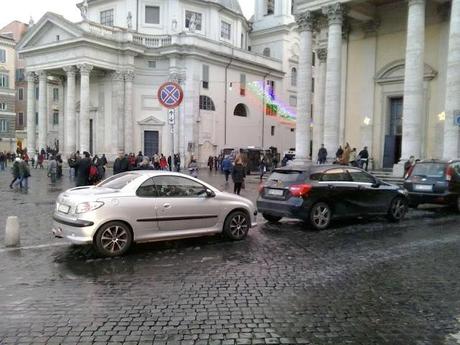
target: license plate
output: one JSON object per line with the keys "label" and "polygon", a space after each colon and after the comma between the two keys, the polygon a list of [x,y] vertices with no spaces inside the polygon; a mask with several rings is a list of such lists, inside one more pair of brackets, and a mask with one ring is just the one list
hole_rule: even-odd
{"label": "license plate", "polygon": [[431,185],[415,185],[414,188],[415,190],[420,191],[431,191],[433,190],[433,186]]}
{"label": "license plate", "polygon": [[62,204],[61,203],[58,207],[58,211],[66,214],[69,212],[70,208],[70,206]]}
{"label": "license plate", "polygon": [[269,195],[281,196],[285,193],[284,192],[283,190],[275,189],[269,189],[268,192]]}

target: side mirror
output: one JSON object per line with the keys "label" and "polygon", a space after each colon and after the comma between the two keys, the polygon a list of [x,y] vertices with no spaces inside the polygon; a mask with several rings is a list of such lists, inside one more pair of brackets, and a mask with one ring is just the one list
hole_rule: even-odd
{"label": "side mirror", "polygon": [[212,190],[208,189],[206,189],[206,195],[208,198],[212,198],[216,196],[216,195]]}
{"label": "side mirror", "polygon": [[374,183],[372,185],[373,188],[377,188],[381,186],[382,184],[382,183],[379,179],[375,179]]}

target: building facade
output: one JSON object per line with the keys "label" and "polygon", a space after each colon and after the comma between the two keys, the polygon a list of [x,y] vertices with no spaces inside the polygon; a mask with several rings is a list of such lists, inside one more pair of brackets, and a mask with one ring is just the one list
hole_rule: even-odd
{"label": "building facade", "polygon": [[15,109],[15,74],[16,58],[15,43],[12,37],[4,35],[0,35],[0,151],[6,151],[13,152],[16,150],[15,129],[15,120],[16,116]]}
{"label": "building facade", "polygon": [[[402,175],[402,163],[412,155],[418,158],[439,158],[452,159],[460,156],[459,125],[453,121],[460,113],[460,1],[456,0],[442,2],[423,0],[395,1],[348,1],[298,0],[296,12],[301,38],[300,44],[306,66],[303,79],[299,74],[300,87],[311,90],[309,83],[310,56],[313,50],[319,59],[315,71],[315,95],[307,99],[307,104],[314,103],[311,115],[305,104],[298,112],[306,112],[313,117],[313,142],[316,147],[323,142],[331,155],[338,146],[347,142],[356,147],[368,146],[376,167],[393,168],[396,175]],[[297,132],[302,136],[310,134]]]}
{"label": "building facade", "polygon": [[[19,44],[19,51],[26,63],[28,86],[27,114],[38,113],[38,121],[27,118],[27,147],[31,150],[51,146],[57,139],[62,152],[68,154],[77,150],[104,153],[113,158],[120,149],[129,152],[142,151],[146,154],[179,152],[186,161],[192,154],[202,163],[206,162],[209,155],[218,155],[223,148],[242,148],[250,146],[265,148],[273,146],[284,152],[295,145],[295,104],[291,96],[295,96],[296,90],[291,87],[292,77],[285,71],[288,54],[272,56],[259,50],[259,37],[251,38],[251,23],[244,18],[237,0],[226,1],[158,0],[114,0],[110,1],[92,0],[78,4],[84,20],[74,24],[59,15],[48,13],[32,27]],[[176,111],[176,122],[172,142],[167,110],[160,105],[157,95],[158,86],[167,81],[178,81],[184,90],[184,101]],[[62,98],[50,106],[50,86],[54,82]],[[289,8],[286,36],[293,35],[294,19]],[[50,128],[50,111],[58,111],[58,126]]]}
{"label": "building facade", "polygon": [[[23,144],[26,139],[25,125],[27,113],[27,82],[25,76],[25,67],[23,59],[19,59],[19,55],[16,51],[15,64],[15,89],[16,93],[15,98],[15,107],[16,117],[15,126],[16,132],[15,137],[16,147],[22,148]],[[28,25],[19,21],[13,21],[1,29],[0,30],[0,35],[3,35],[12,38],[16,44],[17,44],[28,30]]]}

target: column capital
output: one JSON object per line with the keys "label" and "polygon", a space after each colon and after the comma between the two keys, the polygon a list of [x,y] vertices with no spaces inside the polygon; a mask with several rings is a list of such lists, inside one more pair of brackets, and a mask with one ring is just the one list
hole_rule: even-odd
{"label": "column capital", "polygon": [[36,75],[35,72],[31,71],[27,71],[29,72],[26,72],[26,77],[28,82],[30,83],[34,83],[36,79]]}
{"label": "column capital", "polygon": [[408,4],[409,6],[416,5],[425,5],[425,0],[408,0]]}
{"label": "column capital", "polygon": [[328,22],[329,25],[338,24],[342,24],[343,22],[346,11],[346,7],[342,4],[340,3],[336,3],[331,5],[325,6],[322,9],[323,15],[327,16]]}
{"label": "column capital", "polygon": [[93,66],[85,63],[83,64],[78,65],[79,70],[81,75],[89,75],[93,68]]}
{"label": "column capital", "polygon": [[316,50],[316,54],[318,58],[321,63],[325,63],[327,60],[327,48],[321,48]]}
{"label": "column capital", "polygon": [[63,67],[63,69],[69,77],[70,74],[70,76],[75,75],[75,74],[77,70],[75,66],[71,65],[72,66],[67,66]]}
{"label": "column capital", "polygon": [[48,76],[46,71],[44,70],[40,70],[34,73],[36,73],[37,76],[38,74],[39,80],[44,80],[42,79],[46,80],[47,76]]}
{"label": "column capital", "polygon": [[113,71],[110,76],[111,76],[112,80],[117,81],[123,81],[124,79],[124,75],[122,71],[120,71],[116,70],[118,71]]}
{"label": "column capital", "polygon": [[316,26],[317,22],[317,18],[311,11],[307,11],[296,15],[295,18],[296,22],[298,26],[298,30],[301,32],[306,31],[313,31]]}
{"label": "column capital", "polygon": [[134,71],[130,70],[124,72],[124,80],[128,82],[132,82],[135,78],[135,76]]}

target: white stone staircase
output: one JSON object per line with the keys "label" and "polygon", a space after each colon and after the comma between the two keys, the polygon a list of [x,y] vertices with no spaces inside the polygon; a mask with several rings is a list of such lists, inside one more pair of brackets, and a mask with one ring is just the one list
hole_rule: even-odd
{"label": "white stone staircase", "polygon": [[383,181],[393,184],[397,185],[402,186],[404,182],[404,178],[397,176],[393,176],[393,173],[391,169],[383,169],[381,170],[375,170],[370,172],[372,175],[378,178]]}

